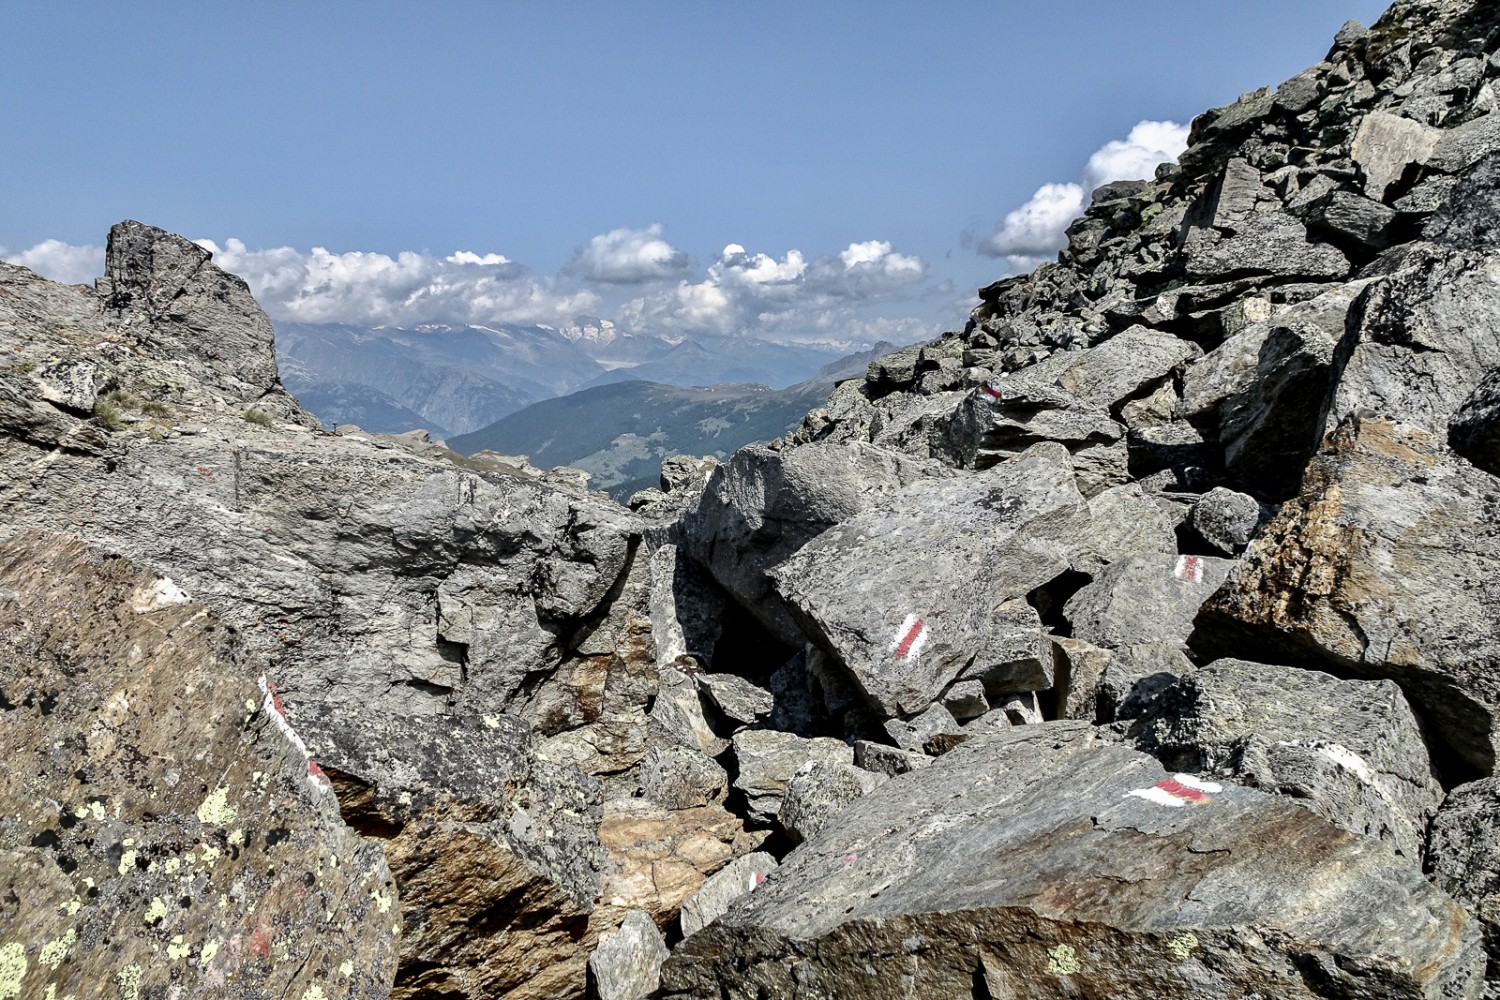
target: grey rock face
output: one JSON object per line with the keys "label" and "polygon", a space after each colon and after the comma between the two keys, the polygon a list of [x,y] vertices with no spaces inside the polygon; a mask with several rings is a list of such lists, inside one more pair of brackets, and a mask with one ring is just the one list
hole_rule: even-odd
{"label": "grey rock face", "polygon": [[1227,339],[1185,375],[1183,398],[1176,415],[1192,423],[1220,447],[1226,472],[1242,491],[1279,500],[1295,492],[1301,468],[1316,449],[1324,431],[1324,402],[1334,379],[1336,346],[1344,335],[1346,320],[1357,290],[1341,286],[1310,301],[1291,306]]}
{"label": "grey rock face", "polygon": [[713,472],[698,508],[683,521],[684,546],[729,593],[785,643],[800,647],[804,638],[772,588],[768,572],[823,531],[851,517],[876,499],[920,479],[952,473],[942,466],[860,442],[845,444],[810,444],[783,452],[747,447]]}
{"label": "grey rock face", "polygon": [[1103,492],[1090,499],[1089,551],[1104,563],[1116,562],[1134,555],[1152,553],[1175,554],[1177,550],[1176,523],[1156,500],[1146,495],[1139,484],[1132,483]]}
{"label": "grey rock face", "polygon": [[810,761],[823,761],[836,764],[853,762],[853,751],[843,741],[827,738],[804,739],[791,734],[768,730],[745,730],[733,736],[733,747],[739,771],[733,785],[746,796],[749,817],[756,822],[768,823],[775,819],[782,806],[788,784],[799,770]]}
{"label": "grey rock face", "polygon": [[1453,414],[1459,409],[1487,371],[1500,365],[1500,258],[1418,244],[1406,254],[1398,271],[1373,283],[1357,305],[1350,332],[1339,353],[1346,357],[1327,425],[1328,431],[1357,412],[1372,413],[1436,431],[1445,431]]}
{"label": "grey rock face", "polygon": [[1362,169],[1367,193],[1377,201],[1383,200],[1390,189],[1398,183],[1411,168],[1425,166],[1436,149],[1441,132],[1419,122],[1382,111],[1376,111],[1363,117],[1352,146],[1352,156]]}
{"label": "grey rock face", "polygon": [[1500,236],[1493,224],[1494,215],[1500,203],[1500,152],[1477,163],[1460,178],[1440,178],[1449,183],[1444,187],[1432,186],[1431,191],[1447,196],[1437,198],[1430,208],[1434,213],[1424,227],[1424,236],[1434,242],[1461,249],[1487,251],[1500,250]]}
{"label": "grey rock face", "polygon": [[813,636],[857,678],[872,707],[884,716],[909,715],[925,709],[956,679],[979,679],[995,691],[1024,691],[1048,687],[1034,612],[1018,599],[1064,571],[1088,522],[1088,509],[1074,482],[1068,457],[1060,446],[1034,447],[1014,462],[962,479],[925,481],[905,488],[820,536],[776,570],[777,587]]}
{"label": "grey rock face", "polygon": [[850,764],[816,760],[800,768],[788,784],[785,797],[777,819],[794,844],[800,843],[814,836],[851,802],[879,786],[884,777]]}
{"label": "grey rock face", "polygon": [[[397,891],[380,847],[345,826],[326,777],[288,722],[266,678],[266,662],[247,652],[238,637],[166,578],[59,536],[30,532],[0,545],[0,748],[11,765],[0,780],[0,926],[4,926],[0,982],[9,997],[166,995],[172,989],[266,1000],[314,991],[330,998],[388,997],[403,931]],[[296,961],[272,960],[292,950]]]}
{"label": "grey rock face", "polygon": [[[851,804],[834,823],[787,858],[775,877],[677,949],[663,968],[663,995],[668,998],[794,996],[800,988],[868,998],[968,996],[982,975],[992,996],[1160,998],[1378,996],[1394,998],[1479,997],[1483,962],[1478,926],[1411,867],[1391,864],[1387,851],[1273,795],[1164,774],[1152,759],[1122,747],[1097,744],[1084,733],[1066,740],[1036,740],[1027,726],[1008,736],[971,739],[918,774],[897,778]],[[954,878],[954,858],[973,862]],[[1308,905],[1309,886],[1317,886],[1317,905]]]}
{"label": "grey rock face", "polygon": [[1074,637],[1107,649],[1160,641],[1185,641],[1192,630],[1195,615],[1226,577],[1232,564],[1229,560],[1199,556],[1176,556],[1161,554],[1136,556],[1107,566],[1095,580],[1078,591],[1065,605],[1063,614],[1072,625]]}
{"label": "grey rock face", "polygon": [[[473,998],[525,987],[531,967],[581,965],[585,956],[577,950],[577,932],[593,909],[606,859],[596,832],[603,812],[599,781],[537,757],[531,728],[513,716],[462,717],[448,716],[405,717],[331,712],[321,705],[292,706],[288,713],[319,756],[339,798],[343,816],[362,830],[379,831],[401,894],[403,930],[396,988],[401,995],[432,990]],[[492,900],[523,895],[531,901],[525,911],[490,914]]]}
{"label": "grey rock face", "polygon": [[924,768],[930,764],[933,758],[923,754],[908,751],[878,743],[858,739],[853,745],[856,766],[874,773],[893,776]]}
{"label": "grey rock face", "polygon": [[692,677],[670,666],[661,668],[658,692],[650,710],[650,718],[674,738],[681,745],[698,750],[711,757],[723,752],[728,743],[717,735],[707,721],[696,683]]}
{"label": "grey rock face", "polygon": [[1500,476],[1500,367],[1487,374],[1454,414],[1449,424],[1449,442],[1452,448],[1480,468]]}
{"label": "grey rock face", "polygon": [[734,860],[706,880],[701,888],[682,903],[680,922],[684,937],[693,936],[724,914],[736,900],[760,888],[768,875],[777,869],[778,863],[771,854],[755,852]]}
{"label": "grey rock face", "polygon": [[647,914],[639,910],[630,910],[617,931],[601,935],[599,944],[588,960],[588,971],[593,995],[599,1000],[643,1000],[654,992],[659,985],[660,969],[668,954],[666,943],[659,929]]}
{"label": "grey rock face", "polygon": [[728,778],[722,767],[705,754],[693,748],[668,743],[648,749],[640,765],[641,791],[644,797],[668,809],[680,810],[705,806],[722,802],[728,790]]}
{"label": "grey rock face", "polygon": [[770,715],[774,707],[774,700],[771,693],[738,676],[730,674],[701,674],[697,679],[699,686],[711,703],[731,721],[743,725],[749,725]]}
{"label": "grey rock face", "polygon": [[1110,651],[1077,639],[1048,636],[1054,662],[1054,691],[1058,718],[1093,722],[1098,714],[1100,687],[1114,654]]}
{"label": "grey rock face", "polygon": [[942,703],[935,703],[910,719],[890,719],[885,722],[886,733],[898,748],[915,753],[924,752],[929,740],[936,736],[959,734],[962,729],[952,713]]}
{"label": "grey rock face", "polygon": [[1493,511],[1500,508],[1500,482],[1447,453],[1440,440],[1421,428],[1378,419],[1356,420],[1338,429],[1309,469],[1301,496],[1287,504],[1250,547],[1234,575],[1203,609],[1192,641],[1194,649],[1205,655],[1238,655],[1316,657],[1347,674],[1396,680],[1421,713],[1435,735],[1485,775],[1494,768],[1500,688],[1488,665],[1500,658],[1492,580],[1500,578],[1500,541]]}
{"label": "grey rock face", "polygon": [[1235,235],[1224,237],[1210,230],[1195,230],[1184,246],[1185,266],[1192,277],[1207,281],[1221,281],[1252,275],[1263,275],[1288,278],[1339,279],[1349,275],[1352,266],[1341,251],[1311,234],[1303,224],[1290,216],[1277,212],[1256,213]]}
{"label": "grey rock face", "polygon": [[[326,435],[277,388],[270,326],[238,281],[217,270],[198,247],[155,229],[118,226],[109,259],[110,307],[51,316],[42,293],[51,286],[18,269],[6,269],[0,319],[6,346],[41,357],[58,345],[94,352],[109,381],[133,399],[116,429],[86,423],[107,440],[107,463],[70,451],[49,462],[43,490],[28,472],[41,457],[40,443],[7,434],[0,444],[0,475],[13,485],[1,534],[29,525],[66,530],[159,567],[245,634],[248,645],[268,658],[285,690],[296,698],[400,712],[528,712],[527,678],[558,668],[587,645],[599,656],[617,640],[629,659],[626,637],[592,627],[610,611],[612,591],[629,569],[640,523],[605,500],[453,462],[441,448],[406,439]],[[281,398],[287,420],[265,427],[240,416],[250,400],[262,409]],[[30,376],[11,368],[0,373],[0,382],[24,399],[35,394]],[[532,719],[552,729],[583,725],[585,712],[576,706],[568,719]]]}
{"label": "grey rock face", "polygon": [[1131,731],[1139,747],[1152,753],[1170,768],[1223,776],[1267,791],[1288,795],[1338,826],[1382,840],[1413,862],[1421,861],[1427,826],[1443,797],[1416,719],[1399,688],[1390,681],[1345,681],[1321,672],[1232,660],[1222,660],[1188,673],[1161,693]]}
{"label": "grey rock face", "polygon": [[1482,925],[1490,961],[1490,975],[1493,979],[1500,966],[1500,780],[1489,778],[1452,789],[1432,825],[1428,851],[1429,864],[1435,884],[1462,904]]}
{"label": "grey rock face", "polygon": [[1167,641],[1128,645],[1112,651],[1099,685],[1100,715],[1106,719],[1124,720],[1138,717],[1149,709],[1154,700],[1195,666],[1185,653],[1181,641]]}

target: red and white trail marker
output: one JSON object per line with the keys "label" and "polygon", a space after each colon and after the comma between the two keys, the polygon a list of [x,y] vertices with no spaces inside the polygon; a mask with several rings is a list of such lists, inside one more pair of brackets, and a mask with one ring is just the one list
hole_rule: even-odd
{"label": "red and white trail marker", "polygon": [[1213,802],[1210,793],[1222,792],[1222,786],[1216,783],[1204,781],[1189,775],[1180,773],[1163,779],[1150,788],[1132,790],[1126,793],[1126,797],[1139,797],[1160,805],[1177,808],[1187,805],[1203,805]]}
{"label": "red and white trail marker", "polygon": [[274,686],[265,675],[261,675],[258,682],[263,694],[262,710],[268,715],[281,733],[301,754],[308,762],[308,782],[316,791],[325,792],[331,790],[331,783],[324,772],[312,759],[309,751],[286,717],[284,707]]}
{"label": "red and white trail marker", "polygon": [[887,648],[897,661],[906,661],[918,658],[931,633],[923,620],[915,615],[908,615],[896,632]]}
{"label": "red and white trail marker", "polygon": [[1177,561],[1174,572],[1175,579],[1186,582],[1199,582],[1203,579],[1204,569],[1201,558],[1196,556],[1181,556]]}
{"label": "red and white trail marker", "polygon": [[982,387],[982,391],[991,402],[1000,402],[1003,398],[1003,393],[997,384],[993,383],[989,383]]}

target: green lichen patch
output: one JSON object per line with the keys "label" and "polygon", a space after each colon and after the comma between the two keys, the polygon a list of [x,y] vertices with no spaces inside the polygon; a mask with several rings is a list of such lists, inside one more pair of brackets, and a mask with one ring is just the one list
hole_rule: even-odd
{"label": "green lichen patch", "polygon": [[1048,971],[1060,975],[1070,975],[1078,973],[1082,969],[1075,949],[1069,945],[1061,944],[1048,950]]}
{"label": "green lichen patch", "polygon": [[1168,947],[1178,962],[1187,960],[1199,946],[1199,941],[1193,933],[1186,933],[1167,942]]}

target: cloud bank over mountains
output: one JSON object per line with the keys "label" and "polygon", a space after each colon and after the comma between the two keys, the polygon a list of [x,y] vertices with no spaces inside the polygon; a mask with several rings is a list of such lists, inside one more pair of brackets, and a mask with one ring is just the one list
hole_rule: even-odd
{"label": "cloud bank over mountains", "polygon": [[[928,263],[881,240],[853,242],[840,252],[810,259],[794,248],[777,257],[732,243],[694,280],[695,260],[667,240],[662,224],[639,229],[619,228],[592,238],[555,277],[541,276],[501,253],[460,250],[442,257],[428,252],[334,252],[320,246],[306,252],[290,247],[251,249],[240,239],[197,239],[221,267],[244,277],[273,320],[377,326],[539,324],[567,329],[583,314],[608,316],[633,333],[678,337],[697,334],[758,336],[767,339],[857,347],[897,337],[913,340],[939,333],[937,320],[895,316],[927,290]],[[85,282],[102,273],[104,248],[48,240],[24,251],[0,255],[60,281]],[[881,305],[892,307],[872,316],[868,310]]]}
{"label": "cloud bank over mountains", "polygon": [[1024,273],[1051,259],[1067,244],[1066,229],[1083,212],[1094,189],[1113,181],[1151,179],[1158,164],[1176,160],[1186,147],[1189,127],[1168,121],[1143,121],[1134,126],[1125,139],[1111,141],[1092,154],[1084,168],[1080,182],[1049,183],[1042,186],[1026,203],[1007,214],[991,236],[979,243],[977,249],[987,256],[1005,258],[1011,273]]}
{"label": "cloud bank over mountains", "polygon": [[[422,250],[387,253],[282,247],[254,250],[238,239],[198,239],[226,270],[242,275],[273,320],[374,326],[538,324],[568,330],[584,315],[607,317],[622,329],[650,337],[741,336],[852,349],[867,347],[882,339],[907,344],[961,324],[970,302],[955,292],[952,282],[935,279],[929,262],[884,240],[855,241],[838,251],[815,256],[790,248],[777,255],[731,242],[706,266],[670,241],[662,223],[639,228],[622,227],[591,237],[556,275],[542,275],[498,251],[462,249],[443,256]],[[964,243],[984,256],[1004,258],[1009,273],[1025,272],[1050,259],[1066,244],[1066,227],[1083,212],[1092,190],[1110,181],[1150,178],[1159,163],[1176,159],[1185,147],[1189,128],[1170,121],[1147,121],[1137,123],[1125,138],[1107,142],[1090,156],[1077,180],[1044,184],[1027,202],[1007,214],[987,238],[965,237]],[[0,257],[61,281],[86,282],[102,272],[104,248],[49,239],[23,251],[0,250]]]}

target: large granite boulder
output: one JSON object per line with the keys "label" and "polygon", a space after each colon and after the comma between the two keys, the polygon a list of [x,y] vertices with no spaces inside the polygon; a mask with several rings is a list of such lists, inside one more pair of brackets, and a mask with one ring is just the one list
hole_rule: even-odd
{"label": "large granite boulder", "polygon": [[1500,618],[1492,581],[1500,577],[1500,532],[1494,512],[1500,508],[1500,481],[1450,454],[1437,436],[1422,428],[1381,419],[1353,419],[1332,434],[1306,474],[1301,496],[1285,505],[1248,550],[1223,587],[1202,608],[1191,643],[1200,655],[1251,656],[1277,661],[1325,664],[1343,675],[1388,678],[1399,683],[1437,737],[1471,767],[1486,775],[1495,769],[1500,682],[1491,665],[1500,659]]}
{"label": "large granite boulder", "polygon": [[1012,461],[963,478],[919,482],[886,497],[808,544],[775,571],[776,586],[809,633],[855,677],[872,707],[884,717],[914,715],[939,699],[951,683],[976,678],[998,692],[1030,691],[1050,687],[1036,612],[1022,600],[1029,592],[1067,571],[1089,519],[1089,508],[1076,487],[1068,454],[1060,445],[1038,445]]}
{"label": "large granite boulder", "polygon": [[1225,659],[1187,673],[1155,697],[1148,711],[1130,727],[1137,744],[1172,769],[1212,774],[1289,797],[1339,826],[1384,841],[1414,864],[1422,859],[1428,825],[1444,797],[1417,719],[1398,687],[1391,681],[1341,680],[1323,672]]}
{"label": "large granite boulder", "polygon": [[779,451],[756,447],[741,449],[731,460],[714,470],[697,509],[684,518],[682,548],[709,570],[715,580],[780,640],[797,648],[805,638],[772,587],[770,571],[820,533],[858,513],[879,498],[921,479],[952,474],[945,466],[863,442],[841,444],[816,443]]}
{"label": "large granite boulder", "polygon": [[1442,432],[1488,371],[1500,365],[1500,256],[1417,244],[1403,251],[1393,272],[1375,281],[1363,294],[1350,315],[1350,328],[1339,348],[1342,367],[1327,421],[1329,430],[1355,413],[1369,413]]}
{"label": "large granite boulder", "polygon": [[1221,450],[1226,475],[1241,489],[1269,499],[1282,499],[1295,493],[1301,468],[1316,450],[1325,430],[1326,403],[1335,375],[1335,354],[1360,285],[1339,286],[1313,299],[1283,308],[1266,320],[1251,324],[1231,336],[1185,373],[1182,399],[1176,406],[1176,416],[1190,423]]}
{"label": "large granite boulder", "polygon": [[1449,794],[1432,825],[1428,851],[1428,860],[1434,883],[1466,907],[1482,924],[1490,960],[1490,978],[1500,978],[1500,908],[1500,779],[1488,778],[1454,788]]}
{"label": "large granite boulder", "polygon": [[390,994],[403,924],[398,895],[380,848],[345,826],[327,777],[285,714],[263,659],[248,653],[236,635],[170,580],[73,541],[34,532],[0,545],[0,750],[8,764],[0,781],[0,993],[12,997],[213,995],[262,1000],[287,997],[382,998]]}
{"label": "large granite boulder", "polygon": [[1478,924],[1409,865],[1394,862],[1387,849],[1273,795],[1165,772],[1148,756],[1094,739],[1087,726],[1075,726],[1063,739],[1047,738],[1044,725],[969,740],[918,773],[898,777],[850,805],[832,825],[787,857],[759,889],[679,946],[663,967],[662,995],[674,999],[830,995],[862,999],[973,996],[983,983],[989,997],[1221,1000],[1225,997],[1477,998],[1481,995],[1484,960]]}

